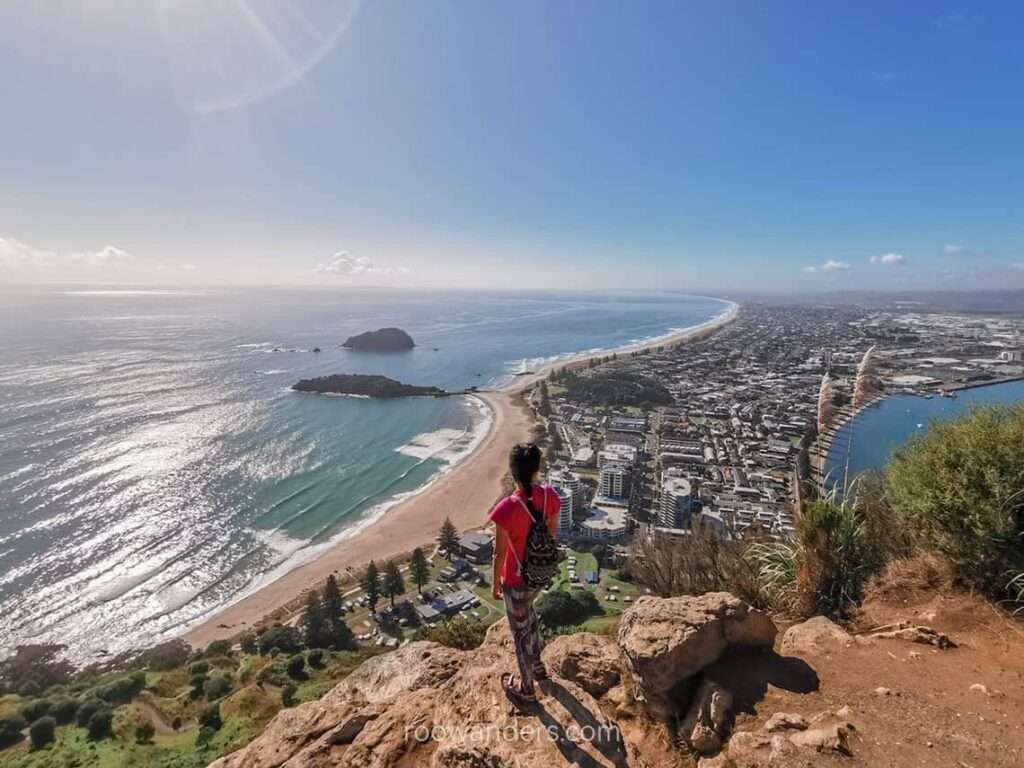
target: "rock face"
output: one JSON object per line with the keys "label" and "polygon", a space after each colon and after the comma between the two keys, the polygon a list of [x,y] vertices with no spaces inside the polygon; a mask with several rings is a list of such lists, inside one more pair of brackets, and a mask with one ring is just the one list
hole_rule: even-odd
{"label": "rock face", "polygon": [[[730,646],[740,646],[746,662],[775,655],[748,649],[770,648],[777,631],[769,618],[725,593],[674,599],[643,598],[623,614],[619,638],[583,633],[554,638],[542,653],[550,678],[539,685],[540,708],[529,717],[513,712],[499,687],[500,674],[515,669],[512,640],[505,620],[491,627],[482,646],[474,651],[458,651],[429,642],[415,642],[366,662],[320,700],[280,712],[259,737],[242,749],[215,762],[211,768],[543,768],[576,764],[593,768],[675,768],[693,764],[679,748],[672,733],[679,733],[697,755],[720,754],[700,761],[701,766],[804,765],[818,753],[842,754],[852,727],[844,721],[808,721],[798,715],[780,714],[763,730],[730,734],[734,698],[722,668],[732,663]],[[750,674],[743,665],[739,676]]]}
{"label": "rock face", "polygon": [[393,327],[389,327],[363,333],[350,337],[341,345],[343,348],[360,351],[403,351],[411,349],[416,345],[413,340],[405,330]]}
{"label": "rock face", "polygon": [[438,396],[446,394],[444,390],[439,388],[408,385],[381,375],[345,374],[337,374],[328,376],[301,380],[291,387],[296,391],[326,394],[339,394],[388,399],[393,398],[421,396]]}
{"label": "rock face", "polygon": [[717,660],[730,644],[766,648],[772,648],[777,630],[770,618],[728,593],[708,593],[701,596],[663,599],[646,596],[641,598],[623,615],[618,634],[619,643],[651,709],[660,717],[670,717],[676,709],[673,692],[691,681],[697,673]]}
{"label": "rock face", "polygon": [[789,627],[783,636],[780,651],[783,655],[817,656],[840,651],[853,643],[852,637],[843,629],[825,617],[819,616]]}

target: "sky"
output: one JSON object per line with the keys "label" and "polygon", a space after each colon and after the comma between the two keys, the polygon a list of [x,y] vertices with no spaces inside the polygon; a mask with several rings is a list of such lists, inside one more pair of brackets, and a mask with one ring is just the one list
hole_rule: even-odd
{"label": "sky", "polygon": [[1024,288],[1024,5],[1017,3],[624,2],[379,0],[4,0],[0,16],[0,283],[103,282],[438,286],[446,287],[816,291],[852,288]]}

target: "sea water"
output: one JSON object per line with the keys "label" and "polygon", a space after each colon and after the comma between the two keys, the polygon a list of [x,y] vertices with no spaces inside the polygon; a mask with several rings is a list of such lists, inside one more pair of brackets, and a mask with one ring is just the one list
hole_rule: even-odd
{"label": "sea water", "polygon": [[[469,453],[487,428],[488,410],[472,398],[380,400],[295,393],[288,388],[299,379],[334,373],[380,373],[410,384],[456,388],[498,386],[554,357],[627,344],[705,322],[727,308],[722,301],[676,295],[486,294],[343,290],[159,290],[94,286],[0,292],[0,616],[0,651],[27,642],[61,642],[79,659],[151,643],[178,634],[258,585],[317,555],[334,541],[371,521]],[[416,349],[401,353],[352,352],[338,346],[350,335],[385,326],[399,326],[414,336]]]}

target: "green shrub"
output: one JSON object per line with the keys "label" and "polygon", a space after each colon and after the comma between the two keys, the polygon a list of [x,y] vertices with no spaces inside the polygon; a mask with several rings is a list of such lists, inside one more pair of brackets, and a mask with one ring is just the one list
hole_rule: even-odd
{"label": "green shrub", "polygon": [[258,641],[259,652],[263,655],[270,654],[273,649],[277,648],[279,652],[291,654],[297,653],[302,650],[302,639],[298,630],[291,626],[278,625],[268,629],[259,636]]}
{"label": "green shrub", "polygon": [[289,658],[286,668],[287,674],[294,679],[306,679],[308,676],[305,670],[306,662],[304,657],[300,654],[296,654]]}
{"label": "green shrub", "polygon": [[297,687],[293,684],[287,684],[282,688],[281,692],[282,706],[286,708],[294,707],[295,703],[295,696],[297,692]]}
{"label": "green shrub", "polygon": [[912,438],[905,447],[897,451],[885,472],[885,491],[895,513],[907,523],[918,544],[949,559],[955,580],[960,584],[1003,597],[1016,575],[1024,571],[1024,405],[977,408],[958,422],[933,422],[927,433]]}
{"label": "green shrub", "polygon": [[145,673],[140,671],[127,676],[118,678],[96,689],[94,694],[99,698],[111,704],[128,703],[145,688]]}
{"label": "green shrub", "polygon": [[51,706],[49,714],[54,717],[58,725],[63,725],[68,724],[74,721],[79,704],[77,700],[67,696],[61,696],[51,700]]}
{"label": "green shrub", "polygon": [[797,538],[799,549],[799,568],[797,583],[804,601],[803,613],[845,616],[859,603],[866,581],[873,571],[874,557],[870,556],[863,522],[853,501],[840,501],[833,493],[828,497],[806,503],[797,521]]}
{"label": "green shrub", "polygon": [[198,717],[198,722],[201,728],[208,728],[216,731],[220,729],[223,723],[221,718],[220,707],[218,703],[212,703],[203,710]]}
{"label": "green shrub", "polygon": [[204,675],[208,674],[210,667],[208,661],[198,661],[191,664],[188,669],[190,675]]}
{"label": "green shrub", "polygon": [[579,624],[592,616],[599,615],[603,612],[595,595],[587,590],[579,590],[574,594],[562,589],[554,589],[538,598],[536,605],[537,614],[547,627],[569,626]]}
{"label": "green shrub", "polygon": [[145,744],[150,743],[155,735],[155,727],[151,722],[146,721],[137,725],[135,732],[135,739],[138,744]]}
{"label": "green shrub", "polygon": [[203,690],[207,699],[212,700],[221,698],[227,695],[232,689],[232,683],[231,679],[224,675],[219,675],[210,678],[204,683]]}
{"label": "green shrub", "polygon": [[439,643],[446,646],[463,650],[472,650],[482,645],[486,635],[487,627],[478,620],[467,618],[459,617],[430,626],[422,627],[415,634],[415,640],[427,640]]}
{"label": "green shrub", "polygon": [[56,721],[53,717],[48,716],[44,716],[33,722],[29,729],[30,737],[34,749],[40,749],[48,745],[53,742],[55,737]]}
{"label": "green shrub", "polygon": [[50,700],[46,698],[29,701],[23,706],[20,711],[25,720],[30,723],[50,714],[52,704]]}
{"label": "green shrub", "polygon": [[231,655],[232,643],[227,640],[218,640],[209,644],[203,653],[207,657],[216,657],[229,656]]}
{"label": "green shrub", "polygon": [[243,653],[251,655],[254,655],[258,653],[258,643],[256,635],[252,633],[248,633],[243,635],[240,641],[240,646]]}
{"label": "green shrub", "polygon": [[94,713],[106,707],[105,702],[95,697],[89,697],[81,703],[76,711],[75,719],[77,724],[81,727],[87,727],[90,720]]}
{"label": "green shrub", "polygon": [[310,667],[314,669],[321,669],[325,666],[324,657],[324,651],[321,649],[313,649],[307,653],[307,661]]}
{"label": "green shrub", "polygon": [[95,711],[89,719],[87,726],[88,735],[91,740],[98,741],[112,736],[113,711],[108,706],[103,706]]}
{"label": "green shrub", "polygon": [[0,749],[6,748],[21,741],[23,737],[23,731],[27,724],[24,718],[19,714],[0,717]]}

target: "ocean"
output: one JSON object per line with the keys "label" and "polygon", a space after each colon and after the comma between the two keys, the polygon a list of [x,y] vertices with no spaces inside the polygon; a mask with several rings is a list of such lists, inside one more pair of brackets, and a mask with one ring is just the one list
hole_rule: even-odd
{"label": "ocean", "polygon": [[911,436],[925,432],[932,420],[949,420],[965,415],[973,405],[1010,404],[1024,400],[1024,381],[1013,381],[958,391],[955,398],[934,397],[930,399],[912,395],[897,394],[887,397],[864,410],[837,431],[826,462],[826,473],[830,484],[843,483],[844,476],[850,483],[862,473],[883,468],[895,450],[907,442]]}
{"label": "ocean", "polygon": [[[487,430],[488,410],[471,398],[375,400],[294,393],[288,387],[299,379],[332,373],[380,373],[410,384],[455,388],[502,386],[517,372],[559,357],[620,346],[705,322],[728,308],[719,300],[678,295],[484,294],[367,290],[152,290],[93,286],[0,292],[0,615],[0,651],[25,643],[64,643],[77,661],[143,646],[174,636],[272,578],[316,556],[333,542],[371,521],[466,455]],[[346,351],[338,347],[347,336],[386,325],[407,329],[418,345],[410,352],[385,354]]]}

